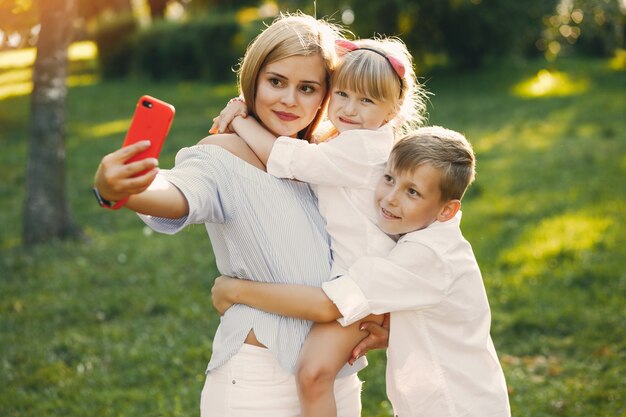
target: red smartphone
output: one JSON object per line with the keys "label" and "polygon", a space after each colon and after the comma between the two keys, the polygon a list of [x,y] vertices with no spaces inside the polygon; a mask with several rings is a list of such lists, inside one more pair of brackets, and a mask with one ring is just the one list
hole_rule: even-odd
{"label": "red smartphone", "polygon": [[[125,163],[128,163],[141,160],[149,157],[158,158],[164,141],[167,136],[173,120],[175,109],[172,105],[150,96],[144,95],[138,100],[132,121],[123,144],[124,147],[143,140],[150,140],[151,146],[144,151],[134,156]],[[149,170],[136,174],[141,175]]]}

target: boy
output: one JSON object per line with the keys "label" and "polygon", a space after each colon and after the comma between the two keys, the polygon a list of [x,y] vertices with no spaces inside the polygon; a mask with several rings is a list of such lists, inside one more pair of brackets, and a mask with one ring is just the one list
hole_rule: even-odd
{"label": "boy", "polygon": [[386,377],[388,395],[396,416],[453,416],[508,417],[510,413],[506,384],[490,335],[490,310],[480,272],[470,245],[462,236],[460,226],[462,196],[475,176],[475,159],[471,146],[461,134],[438,126],[416,129],[394,146],[384,175],[374,193],[378,226],[386,233],[398,238],[396,246],[386,258],[364,257],[358,260],[346,274],[324,284],[322,288],[258,283],[235,279],[219,278],[213,289],[214,304],[220,313],[236,302],[279,314],[322,322],[337,320],[343,325],[349,325],[369,315],[390,312],[390,331]]}

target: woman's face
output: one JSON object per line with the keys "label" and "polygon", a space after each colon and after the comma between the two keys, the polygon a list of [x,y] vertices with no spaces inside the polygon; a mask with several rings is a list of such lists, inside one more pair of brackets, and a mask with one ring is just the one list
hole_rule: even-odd
{"label": "woman's face", "polygon": [[311,123],[320,107],[327,92],[326,81],[326,73],[323,60],[319,54],[307,56],[294,56],[270,63],[263,67],[259,73],[257,80],[255,107],[256,116],[263,125],[276,136],[295,136],[300,131],[304,129]]}

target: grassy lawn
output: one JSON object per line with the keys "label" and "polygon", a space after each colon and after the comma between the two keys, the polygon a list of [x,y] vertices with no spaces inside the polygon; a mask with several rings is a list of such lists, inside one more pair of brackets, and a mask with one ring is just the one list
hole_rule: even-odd
{"label": "grassy lawn", "polygon": [[[199,395],[219,318],[210,304],[210,287],[216,272],[212,250],[202,226],[192,227],[174,237],[151,233],[130,211],[110,212],[98,208],[89,188],[100,156],[119,147],[138,96],[148,93],[176,105],[177,115],[162,154],[161,167],[171,167],[176,150],[205,136],[212,116],[235,91],[234,86],[197,83],[151,83],[145,80],[101,81],[94,74],[94,63],[78,54],[73,62],[68,105],[67,180],[72,211],[88,237],[88,242],[60,242],[26,250],[20,247],[21,219],[27,144],[29,58],[0,56],[0,175],[3,180],[0,194],[0,416],[198,416]],[[498,67],[475,73],[433,74],[425,82],[432,93],[429,121],[464,132],[474,145],[478,159],[478,177],[464,201],[463,230],[479,258],[492,308],[492,335],[507,378],[514,417],[580,416],[609,417],[625,415],[626,331],[626,74],[606,61],[558,61],[548,73],[541,62]],[[365,381],[364,417],[392,416],[384,395],[384,352],[374,352],[362,377]]]}

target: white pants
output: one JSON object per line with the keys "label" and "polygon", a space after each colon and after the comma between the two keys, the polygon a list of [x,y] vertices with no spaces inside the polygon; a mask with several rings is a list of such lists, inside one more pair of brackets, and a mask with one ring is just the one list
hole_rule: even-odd
{"label": "white pants", "polygon": [[[279,366],[272,353],[267,349],[244,344],[238,353],[223,366],[208,373],[201,396],[201,417],[297,417],[301,414],[294,376]],[[360,393],[362,384],[356,375],[336,379],[334,388],[338,411],[338,417],[359,417],[361,413]]]}

